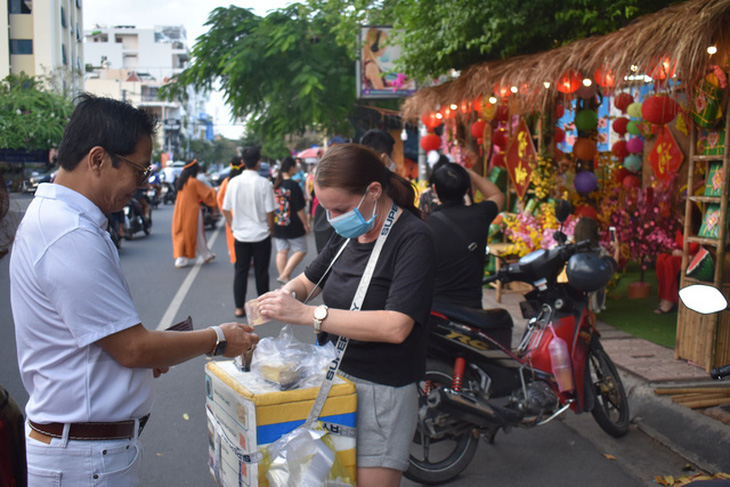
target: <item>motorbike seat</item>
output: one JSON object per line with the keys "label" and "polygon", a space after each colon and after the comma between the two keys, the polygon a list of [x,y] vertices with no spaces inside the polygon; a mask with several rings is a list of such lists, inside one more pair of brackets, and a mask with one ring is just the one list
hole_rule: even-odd
{"label": "motorbike seat", "polygon": [[479,328],[485,331],[509,328],[513,328],[513,321],[510,314],[506,310],[501,308],[487,309],[476,309],[449,303],[438,302],[434,302],[432,306],[433,310],[444,315],[453,320]]}

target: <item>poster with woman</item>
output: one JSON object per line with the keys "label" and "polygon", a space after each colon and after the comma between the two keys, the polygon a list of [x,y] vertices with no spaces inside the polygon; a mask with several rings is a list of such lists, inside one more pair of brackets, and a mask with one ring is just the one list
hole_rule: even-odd
{"label": "poster with woman", "polygon": [[392,28],[380,26],[362,26],[360,34],[361,48],[360,59],[357,65],[358,69],[357,80],[357,90],[359,98],[396,98],[409,96],[416,92],[416,82],[403,73],[397,72],[396,65],[401,53],[401,46],[391,42]]}

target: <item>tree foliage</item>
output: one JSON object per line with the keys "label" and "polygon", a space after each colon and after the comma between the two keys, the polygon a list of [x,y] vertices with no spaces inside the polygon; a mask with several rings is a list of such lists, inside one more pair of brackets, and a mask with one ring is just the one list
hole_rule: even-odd
{"label": "tree foliage", "polygon": [[394,41],[400,43],[403,50],[398,69],[422,81],[447,73],[451,69],[459,70],[479,62],[545,51],[588,36],[605,34],[617,30],[639,16],[660,10],[673,2],[666,0],[534,0],[515,2],[500,0],[420,0],[413,2],[390,0],[307,0],[310,7],[328,17],[341,19],[335,26],[336,40],[352,50],[356,50],[358,29],[360,24],[377,24],[392,25],[400,34],[394,37]]}
{"label": "tree foliage", "polygon": [[58,145],[66,125],[73,110],[73,104],[69,99],[50,91],[44,89],[40,81],[23,73],[8,75],[0,84],[0,148],[13,149],[39,149],[46,150]]}
{"label": "tree foliage", "polygon": [[246,9],[233,6],[213,10],[206,24],[210,30],[198,38],[193,48],[191,65],[163,89],[164,97],[171,98],[184,95],[186,87],[192,86],[199,90],[210,90],[215,80],[220,80],[221,88],[234,116],[247,120],[248,130],[259,135],[268,144],[274,145],[288,134],[300,133],[310,126],[328,132],[348,132],[347,117],[355,103],[354,68],[346,48],[325,40],[330,30],[322,15],[313,15],[304,7],[296,4],[259,18]]}
{"label": "tree foliage", "polygon": [[214,165],[226,165],[230,162],[232,157],[238,155],[238,147],[236,141],[227,138],[219,137],[212,141],[204,140],[190,140],[190,147],[191,157],[195,158],[202,164],[207,166]]}

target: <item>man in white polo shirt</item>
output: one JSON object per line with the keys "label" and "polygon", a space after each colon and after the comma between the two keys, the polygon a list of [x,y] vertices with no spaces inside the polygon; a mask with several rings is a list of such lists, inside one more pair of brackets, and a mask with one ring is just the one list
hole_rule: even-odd
{"label": "man in white polo shirt", "polygon": [[149,331],[141,324],[120,265],[118,254],[106,230],[106,213],[121,210],[148,176],[155,121],[145,112],[120,101],[83,95],[67,126],[58,150],[59,171],[54,183],[40,185],[18,229],[10,258],[11,299],[21,377],[30,397],[27,406],[26,441],[29,485],[138,485],[142,454],[138,437],[153,405],[152,379],[167,371],[168,367],[206,353],[233,357],[249,349],[259,339],[248,325],[229,323],[197,331]]}
{"label": "man in white polo shirt", "polygon": [[243,151],[242,156],[246,169],[238,176],[230,180],[222,206],[223,213],[232,231],[236,257],[234,283],[235,317],[244,316],[244,306],[246,299],[248,275],[251,260],[253,257],[255,277],[258,295],[261,295],[269,291],[269,267],[272,245],[271,237],[273,232],[274,222],[275,199],[272,183],[266,178],[262,177],[257,173],[260,166],[260,150],[256,147],[246,147]]}

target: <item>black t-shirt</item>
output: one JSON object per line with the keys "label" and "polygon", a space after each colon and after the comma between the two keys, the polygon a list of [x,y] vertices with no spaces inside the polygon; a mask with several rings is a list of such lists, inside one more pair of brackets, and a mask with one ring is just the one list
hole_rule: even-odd
{"label": "black t-shirt", "polygon": [[[444,204],[438,208],[429,216],[427,223],[432,232],[435,245],[437,265],[434,284],[434,301],[450,302],[478,309],[482,309],[482,286],[485,258],[485,249],[490,225],[499,212],[498,207],[494,202],[486,201],[468,206],[461,204]],[[435,217],[436,213],[448,218],[449,223]],[[473,241],[476,245],[475,249],[469,251],[468,247]]]}
{"label": "black t-shirt", "polygon": [[297,214],[300,210],[304,209],[306,204],[303,193],[299,184],[290,179],[282,180],[280,187],[275,190],[276,205],[275,212],[275,223],[273,237],[283,239],[297,238],[305,235],[306,233],[303,223]]}
{"label": "black t-shirt", "polygon": [[[415,324],[410,334],[402,344],[350,340],[341,365],[341,370],[356,377],[378,383],[397,387],[412,383],[422,378],[425,370],[427,330],[425,325],[430,312],[434,267],[434,250],[432,238],[424,222],[408,211],[404,210],[392,228],[383,247],[362,305],[362,310],[390,310],[404,313],[414,320]],[[353,239],[336,262],[323,283],[323,300],[330,308],[349,309],[375,242],[363,244]],[[344,238],[335,233],[322,251],[305,270],[306,277],[312,282],[317,283],[344,242]],[[337,336],[329,334],[327,338],[335,343]]]}

